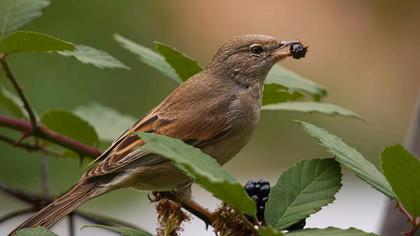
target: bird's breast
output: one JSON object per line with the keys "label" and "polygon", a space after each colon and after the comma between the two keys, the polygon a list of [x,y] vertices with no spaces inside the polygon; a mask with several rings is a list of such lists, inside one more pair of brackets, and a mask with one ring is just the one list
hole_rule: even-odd
{"label": "bird's breast", "polygon": [[228,116],[231,123],[231,131],[222,139],[203,148],[203,151],[207,153],[217,160],[220,164],[224,164],[235,156],[249,141],[255,129],[260,117],[261,99],[261,90],[259,86],[256,86],[252,88],[244,89],[237,94],[236,99],[232,101],[229,107],[229,112]]}

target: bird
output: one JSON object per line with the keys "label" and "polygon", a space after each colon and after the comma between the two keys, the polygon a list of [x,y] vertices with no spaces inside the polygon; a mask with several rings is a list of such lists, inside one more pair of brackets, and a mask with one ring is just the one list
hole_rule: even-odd
{"label": "bird", "polygon": [[191,185],[193,180],[173,165],[171,161],[162,156],[148,152],[140,148],[145,143],[134,133],[139,131],[153,133],[179,139],[188,144],[200,149],[223,165],[238,153],[249,140],[260,118],[261,102],[265,78],[274,64],[288,57],[292,56],[292,52],[283,49],[298,43],[298,41],[282,41],[275,37],[263,35],[242,35],[229,40],[220,47],[206,67],[200,72],[194,75],[180,85],[158,105],[115,140],[108,149],[95,159],[94,163],[68,191],[25,221],[8,235],[13,235],[19,229],[39,226],[50,227],[71,212],[89,200],[116,189],[130,187],[145,191],[164,192],[173,191],[180,202],[191,202]]}

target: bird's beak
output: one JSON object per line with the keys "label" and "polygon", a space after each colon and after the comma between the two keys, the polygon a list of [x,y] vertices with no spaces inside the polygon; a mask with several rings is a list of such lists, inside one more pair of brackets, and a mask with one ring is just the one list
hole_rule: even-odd
{"label": "bird's beak", "polygon": [[279,46],[275,51],[273,54],[273,55],[278,61],[288,57],[293,55],[292,54],[290,51],[281,51],[281,49],[286,48],[292,45],[299,43],[299,41],[281,41],[279,44]]}

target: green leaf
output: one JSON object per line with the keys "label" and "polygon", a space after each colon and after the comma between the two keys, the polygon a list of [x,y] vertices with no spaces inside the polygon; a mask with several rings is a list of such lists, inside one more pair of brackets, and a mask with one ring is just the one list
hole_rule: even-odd
{"label": "green leaf", "polygon": [[202,68],[197,61],[191,58],[174,48],[168,45],[164,44],[160,42],[155,42],[156,47],[156,51],[160,53],[164,58],[166,62],[170,64],[170,65],[176,72],[180,78],[184,81],[196,74],[200,72]]}
{"label": "green leaf", "polygon": [[335,195],[341,187],[341,171],[339,163],[332,159],[316,159],[312,160],[305,160],[299,162],[282,173],[277,182],[270,192],[269,200],[266,205],[265,216],[267,224],[273,226],[278,230],[284,230],[289,226],[299,221],[320,210],[321,207],[327,205],[335,200]]}
{"label": "green leaf", "polygon": [[133,42],[117,34],[113,36],[115,40],[120,43],[121,46],[131,52],[137,55],[141,61],[150,66],[156,69],[172,80],[178,84],[182,83],[181,79],[176,72],[171,66],[165,59],[164,57],[150,49]]}
{"label": "green leaf", "polygon": [[73,44],[49,35],[36,32],[24,31],[18,31],[4,38],[0,42],[0,52],[6,53],[6,54],[22,52],[43,52],[62,51],[67,50],[71,51],[75,49]]}
{"label": "green leaf", "polygon": [[35,18],[42,15],[42,10],[50,4],[49,0],[2,0],[0,3],[0,36],[6,36],[12,32],[15,31]]}
{"label": "green leaf", "polygon": [[264,87],[262,102],[263,105],[273,104],[278,103],[280,103],[288,101],[294,101],[302,98],[303,96],[301,93],[297,92],[292,92],[290,91],[286,88],[280,85],[276,84],[265,84]]}
{"label": "green leaf", "polygon": [[153,235],[143,230],[136,229],[124,227],[109,226],[101,225],[86,225],[82,227],[82,229],[92,227],[99,228],[111,231],[117,233],[118,233],[123,236],[151,236]]}
{"label": "green leaf", "polygon": [[362,119],[358,114],[346,109],[336,105],[327,103],[311,102],[283,102],[285,103],[272,104],[263,106],[261,110],[280,110],[291,111],[310,112],[308,113],[316,112],[321,113],[329,115],[338,115],[352,117]]}
{"label": "green leaf", "polygon": [[15,116],[19,118],[23,118],[25,117],[25,113],[23,109],[23,105],[17,97],[2,86],[0,84],[0,110],[2,110],[6,111]]}
{"label": "green leaf", "polygon": [[25,228],[20,230],[16,232],[15,236],[59,236],[46,228],[42,226],[36,226],[38,227],[30,228]]}
{"label": "green leaf", "polygon": [[259,226],[258,232],[260,236],[283,236],[285,235],[281,232],[280,232],[269,226],[261,226],[260,228]]}
{"label": "green leaf", "polygon": [[268,84],[278,84],[290,89],[293,91],[298,91],[306,93],[312,96],[317,100],[327,95],[326,89],[322,86],[312,81],[308,80],[297,74],[278,65],[275,65],[271,70],[267,76],[265,83]]}
{"label": "green leaf", "polygon": [[382,164],[382,168],[385,176],[391,185],[393,191],[398,199],[403,205],[406,210],[414,217],[420,217],[420,160],[415,157],[406,150],[400,145],[396,145],[385,148],[381,155]]}
{"label": "green leaf", "polygon": [[289,233],[285,234],[287,235],[294,236],[376,236],[376,234],[372,233],[367,233],[355,228],[343,229],[336,228],[332,227],[329,227],[325,229],[305,229],[300,231],[296,231]]}
{"label": "green leaf", "polygon": [[62,110],[50,110],[41,117],[41,123],[47,127],[55,131],[89,145],[95,146],[99,143],[97,134],[95,130],[88,122],[84,120],[72,113],[68,111]]}
{"label": "green leaf", "polygon": [[112,141],[119,137],[127,128],[132,126],[136,121],[134,117],[120,113],[120,112],[110,107],[107,107],[98,103],[90,103],[90,104],[78,107],[74,111],[75,114],[92,124],[98,133],[100,139],[107,141]]}
{"label": "green leaf", "polygon": [[389,184],[381,172],[379,172],[377,168],[355,149],[349,146],[338,137],[328,132],[327,131],[312,124],[300,121],[297,121],[303,126],[304,130],[312,136],[318,139],[322,145],[326,147],[331,154],[335,155],[337,161],[354,172],[359,177],[366,182],[376,189],[380,191],[389,197],[394,199],[394,194]]}
{"label": "green leaf", "polygon": [[240,183],[229,173],[223,170],[217,162],[216,160],[201,151],[201,150],[186,144],[180,140],[160,135],[149,133],[140,133],[139,131],[138,135],[145,143],[142,148],[152,153],[156,153],[169,159],[180,169],[195,180],[195,182],[205,189],[212,193],[216,197],[225,202],[234,208],[240,213],[247,213],[253,215],[256,213],[256,207],[254,201],[249,197]]}
{"label": "green leaf", "polygon": [[97,67],[102,69],[107,68],[112,68],[131,69],[125,65],[121,62],[107,53],[107,52],[83,45],[76,45],[76,50],[72,51],[68,51],[58,52],[60,54],[64,56],[73,57],[83,63],[87,64],[91,64]]}

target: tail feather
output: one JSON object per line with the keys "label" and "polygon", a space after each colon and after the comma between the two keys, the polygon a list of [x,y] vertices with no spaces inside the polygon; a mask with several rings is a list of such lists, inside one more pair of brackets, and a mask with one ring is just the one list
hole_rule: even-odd
{"label": "tail feather", "polygon": [[60,220],[68,214],[87,201],[105,192],[98,190],[96,183],[79,183],[75,185],[68,191],[60,197],[50,204],[35,214],[19,226],[9,234],[9,236],[14,235],[16,231],[25,228],[29,228],[39,226],[43,226],[48,228]]}

